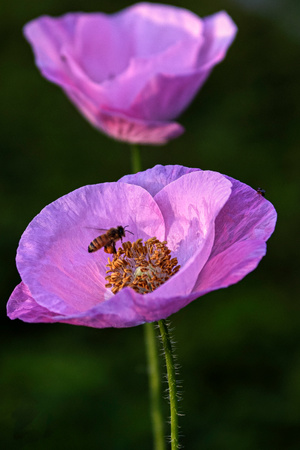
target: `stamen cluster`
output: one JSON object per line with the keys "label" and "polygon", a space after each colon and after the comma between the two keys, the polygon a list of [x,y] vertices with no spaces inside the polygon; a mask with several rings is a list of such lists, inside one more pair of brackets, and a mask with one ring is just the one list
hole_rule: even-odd
{"label": "stamen cluster", "polygon": [[160,242],[156,237],[148,239],[144,244],[141,238],[132,243],[127,241],[119,248],[112,261],[108,257],[107,272],[109,275],[105,278],[108,282],[105,286],[111,289],[114,294],[118,292],[125,287],[129,287],[142,294],[150,293],[165,282],[172,276],[179,271],[180,267],[176,257],[171,258],[171,252],[166,245],[167,241]]}

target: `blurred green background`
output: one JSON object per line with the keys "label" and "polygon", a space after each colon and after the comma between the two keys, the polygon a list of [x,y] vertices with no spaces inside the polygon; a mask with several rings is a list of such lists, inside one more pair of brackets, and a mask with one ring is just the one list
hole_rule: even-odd
{"label": "blurred green background", "polygon": [[[179,120],[187,129],[184,135],[164,147],[142,147],[142,162],[145,169],[157,164],[177,164],[214,170],[230,175],[254,187],[264,187],[268,199],[275,205],[279,217],[276,231],[268,243],[268,253],[257,269],[238,284],[202,297],[172,317],[183,389],[181,427],[183,448],[210,450],[295,450],[300,448],[299,259],[299,174],[300,34],[299,30],[300,8],[298,1],[252,1],[248,0],[200,1],[173,2],[203,16],[225,9],[238,25],[239,33],[224,62],[216,68],[191,106]],[[142,327],[100,330],[59,324],[28,324],[6,318],[6,301],[19,279],[14,260],[19,238],[29,222],[46,204],[82,185],[115,180],[131,171],[128,146],[112,141],[92,128],[79,114],[58,87],[43,79],[34,65],[31,49],[20,32],[25,23],[42,14],[59,15],[69,11],[95,11],[114,12],[130,4],[124,1],[34,0],[30,2],[12,0],[2,4],[0,9],[1,35],[1,169],[0,190],[1,212],[1,311],[0,446],[4,449],[152,449],[152,440],[148,406],[148,385]],[[164,413],[168,415],[168,404],[164,401]]]}

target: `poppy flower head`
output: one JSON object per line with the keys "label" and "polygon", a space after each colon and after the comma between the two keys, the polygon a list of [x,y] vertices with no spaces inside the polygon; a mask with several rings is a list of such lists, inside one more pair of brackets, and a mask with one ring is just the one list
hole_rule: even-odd
{"label": "poppy flower head", "polygon": [[183,112],[193,99],[209,75],[214,66],[224,59],[225,55],[235,36],[237,29],[231,18],[223,11],[202,19],[188,10],[169,5],[146,3],[139,3],[114,14],[94,13],[70,13],[57,18],[43,16],[29,22],[24,28],[25,37],[32,46],[37,66],[45,78],[61,87],[67,96],[90,123],[101,131],[118,140],[134,143],[161,144],[182,134],[184,130],[174,119]]}
{"label": "poppy flower head", "polygon": [[[10,319],[19,318],[28,322],[59,322],[96,327],[127,327],[166,318],[199,297],[211,291],[229,286],[237,282],[254,269],[266,252],[266,242],[275,229],[276,212],[272,204],[255,190],[239,181],[215,172],[176,166],[158,166],[143,172],[123,177],[119,182],[84,186],[60,198],[43,209],[28,226],[20,240],[16,261],[22,281],[14,290],[9,300],[7,308]],[[126,235],[127,242],[116,241],[116,254],[108,259],[103,249],[88,253],[88,244],[97,236],[90,227],[96,224],[108,228],[122,224],[127,225],[134,235]]]}

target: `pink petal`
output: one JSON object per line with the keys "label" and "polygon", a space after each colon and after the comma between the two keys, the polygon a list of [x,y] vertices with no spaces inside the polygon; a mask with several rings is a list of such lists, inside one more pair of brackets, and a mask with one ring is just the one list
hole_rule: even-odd
{"label": "pink petal", "polygon": [[149,119],[155,115],[160,120],[169,120],[179,116],[190,103],[209,75],[210,71],[205,71],[198,69],[190,73],[177,75],[159,74],[155,75],[143,88],[135,99],[130,109],[130,113],[137,117],[141,116],[145,119]]}
{"label": "pink petal", "polygon": [[202,47],[198,57],[199,65],[206,69],[211,68],[216,64],[223,60],[226,55],[226,53],[233,41],[237,32],[237,27],[230,17],[224,10],[220,12],[204,18],[203,21],[204,29],[203,33],[204,37],[204,44]]}
{"label": "pink petal", "polygon": [[157,165],[152,168],[145,171],[136,173],[134,174],[126,175],[119,180],[119,182],[123,182],[131,184],[140,186],[147,190],[153,197],[162,189],[167,185],[171,183],[184,175],[192,172],[199,171],[199,169],[188,168],[183,166],[177,165]]}
{"label": "pink petal", "polygon": [[215,219],[231,194],[231,183],[223,176],[217,172],[203,171],[197,171],[185,175],[165,187],[156,194],[155,199],[164,217],[167,243],[168,247],[172,252],[172,256],[177,257],[181,270],[157,290],[160,298],[169,297],[176,295],[186,295],[190,293],[202,268],[209,257],[214,240],[215,230]]}
{"label": "pink petal", "polygon": [[277,216],[275,209],[271,203],[260,195],[255,190],[241,182],[230,177],[226,177],[232,182],[232,193],[228,201],[220,213],[216,220],[216,237],[211,257],[223,251],[238,241],[248,239],[266,241],[273,232],[275,227]]}
{"label": "pink petal", "polygon": [[[232,19],[228,16],[226,12],[221,12],[203,19],[203,29],[201,25],[201,32],[204,35],[198,35],[196,40],[189,42],[186,40],[178,43],[176,48],[169,49],[168,53],[172,56],[174,53],[174,63],[170,63],[170,57],[166,59],[166,53],[162,54],[159,59],[155,62],[153,76],[142,88],[132,104],[131,110],[134,115],[140,115],[145,118],[152,117],[154,110],[161,120],[173,118],[177,117],[190,103],[209,75],[213,67],[218,63],[223,60],[229,47],[234,39],[237,29]],[[146,72],[151,73],[151,65]],[[160,107],[157,112],[157,105],[159,101]],[[176,68],[178,63],[181,69]],[[141,63],[147,67],[146,62]],[[178,54],[181,55],[178,59]]]}
{"label": "pink petal", "polygon": [[162,122],[151,120],[145,121],[126,116],[121,113],[107,110],[105,111],[99,111],[97,118],[97,127],[114,138],[122,141],[131,143],[152,144],[154,145],[163,144],[179,136],[184,132],[184,128],[176,122]]}
{"label": "pink petal", "polygon": [[58,322],[76,325],[80,325],[98,328],[115,327],[126,327],[135,326],[145,322],[144,318],[136,312],[135,306],[130,297],[125,295],[121,298],[112,297],[110,301],[104,302],[89,310],[72,315],[59,315],[38,304],[33,298],[27,286],[22,281],[15,289],[11,295],[7,305],[7,312],[8,316],[11,320],[18,318],[25,322],[34,323],[51,323]]}
{"label": "pink petal", "polygon": [[262,258],[266,253],[266,243],[263,241],[254,240],[245,241],[236,242],[229,248],[215,256],[210,258],[209,260],[202,270],[192,292],[197,294],[198,298],[206,293],[217,289],[224,288],[236,283],[246,276],[249,273],[255,269]]}
{"label": "pink petal", "polygon": [[163,122],[137,119],[127,115],[121,111],[111,110],[104,104],[103,109],[99,108],[87,97],[83,96],[82,92],[76,89],[72,90],[66,90],[68,96],[88,120],[94,126],[113,138],[122,141],[132,143],[151,144],[155,145],[164,144],[170,140],[179,136],[184,132],[184,128],[176,122]]}
{"label": "pink petal", "polygon": [[126,69],[132,54],[134,42],[131,41],[132,29],[127,29],[122,12],[111,15],[101,13],[79,13],[76,25],[76,29],[72,45],[67,47],[70,57],[79,63],[83,71],[90,80],[96,85],[115,77]]}
{"label": "pink petal", "polygon": [[11,295],[7,305],[7,314],[10,319],[14,319],[18,318],[26,322],[36,323],[43,322],[55,322],[56,315],[45,308],[37,304],[33,298],[27,286],[22,282],[14,289]]}
{"label": "pink petal", "polygon": [[253,189],[237,180],[227,177],[232,183],[232,194],[216,219],[216,235],[210,258],[200,274],[193,291],[198,292],[199,296],[209,291],[228,286],[239,281],[247,274],[255,269],[261,259],[265,254],[266,250],[266,246],[265,242],[273,232],[275,227],[277,216],[276,212],[272,204],[260,195]]}
{"label": "pink petal", "polygon": [[162,239],[164,235],[164,225],[161,213],[151,196],[143,189],[139,187],[122,183],[108,183],[99,185],[85,186],[61,198],[49,205],[33,220],[25,231],[21,239],[17,255],[17,266],[22,280],[30,290],[32,296],[38,304],[58,314],[68,315],[87,310],[99,303],[104,301],[107,290],[105,286],[105,278],[107,255],[102,250],[92,254],[88,253],[87,248],[90,242],[101,233],[96,229],[114,227],[120,225],[128,225],[128,229],[136,236],[129,235],[125,238],[137,240],[135,236],[146,239],[155,235]]}
{"label": "pink petal", "polygon": [[24,34],[26,38],[30,43],[34,50],[36,60],[36,64],[39,68],[44,76],[53,82],[62,85],[70,83],[73,84],[65,72],[64,62],[61,58],[60,52],[62,43],[66,45],[71,42],[71,38],[75,27],[78,15],[76,14],[69,14],[60,18],[54,18],[46,16],[43,16],[28,23],[24,28]]}

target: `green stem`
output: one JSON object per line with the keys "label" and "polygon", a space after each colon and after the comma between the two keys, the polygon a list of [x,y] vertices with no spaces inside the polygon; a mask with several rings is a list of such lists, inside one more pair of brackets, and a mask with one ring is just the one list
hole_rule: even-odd
{"label": "green stem", "polygon": [[140,151],[139,146],[136,144],[131,144],[131,158],[132,172],[135,173],[136,173],[142,170],[141,166],[141,162]]}
{"label": "green stem", "polygon": [[164,429],[164,424],[161,409],[161,387],[159,366],[158,359],[157,339],[154,327],[154,323],[144,323],[145,341],[147,352],[149,380],[152,426],[153,427],[154,447],[155,450],[165,450]]}
{"label": "green stem", "polygon": [[176,375],[174,359],[168,326],[166,320],[159,320],[158,322],[160,330],[161,338],[165,355],[166,364],[167,372],[167,377],[169,388],[170,413],[171,433],[171,449],[176,450],[179,448],[178,435],[178,409],[177,396]]}

